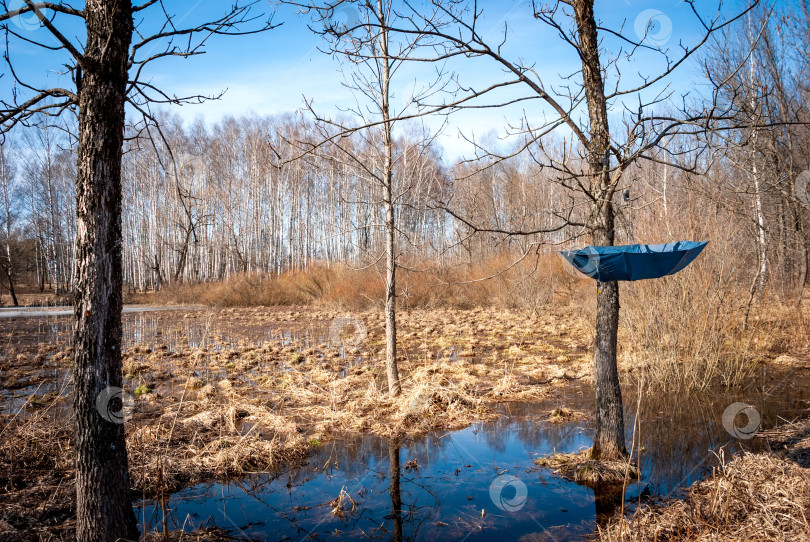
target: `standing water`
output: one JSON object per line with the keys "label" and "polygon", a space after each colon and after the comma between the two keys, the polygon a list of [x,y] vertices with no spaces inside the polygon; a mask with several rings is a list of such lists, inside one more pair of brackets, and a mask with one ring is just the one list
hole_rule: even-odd
{"label": "standing water", "polygon": [[[418,438],[396,440],[370,435],[347,437],[323,443],[306,461],[278,472],[257,474],[229,482],[198,485],[172,495],[162,506],[149,500],[135,507],[143,529],[160,530],[165,513],[169,528],[190,530],[214,525],[242,538],[266,540],[495,540],[580,540],[613,514],[622,501],[620,492],[582,487],[533,464],[536,457],[555,452],[575,452],[590,445],[593,432],[591,422],[548,423],[548,410],[562,406],[588,412],[593,403],[592,393],[584,385],[558,389],[554,397],[542,403],[508,403],[500,405],[502,417],[496,421],[477,423],[459,431],[433,432]],[[625,499],[636,503],[639,495],[671,496],[712,470],[719,460],[743,449],[760,449],[768,445],[763,439],[739,440],[731,437],[721,422],[726,406],[742,399],[755,407],[764,428],[775,424],[779,417],[792,418],[808,410],[810,392],[807,387],[795,389],[789,378],[773,374],[767,381],[781,386],[749,390],[736,396],[715,392],[692,396],[682,404],[672,398],[646,399],[641,404],[642,479],[628,484]],[[628,428],[633,427],[635,400],[628,392]]]}

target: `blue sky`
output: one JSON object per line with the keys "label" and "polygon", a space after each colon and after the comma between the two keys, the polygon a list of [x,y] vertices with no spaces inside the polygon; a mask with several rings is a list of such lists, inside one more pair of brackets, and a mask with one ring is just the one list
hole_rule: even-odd
{"label": "blue sky", "polygon": [[[169,58],[153,64],[147,75],[153,83],[176,94],[214,94],[227,90],[222,100],[175,108],[182,117],[190,121],[199,116],[213,123],[228,115],[273,114],[294,111],[302,106],[304,96],[314,101],[319,112],[331,115],[352,102],[352,93],[341,85],[342,77],[337,60],[318,51],[321,38],[308,30],[309,15],[299,15],[294,7],[262,4],[268,10],[276,9],[274,22],[282,26],[263,34],[231,38],[213,36],[206,44],[206,54],[187,59]],[[563,76],[578,70],[578,61],[570,48],[541,23],[532,19],[530,1],[484,0],[478,4],[484,10],[483,29],[494,41],[508,23],[507,56],[534,61],[538,73],[552,85],[561,84]],[[601,0],[596,3],[596,15],[604,24],[617,29],[623,24],[625,35],[635,36],[635,26],[642,28],[651,15],[657,20],[650,33],[676,52],[679,41],[692,44],[700,32],[688,5],[681,0]],[[509,121],[516,122],[524,113],[537,122],[546,112],[539,102],[533,101],[499,110],[476,110],[452,115],[440,139],[450,159],[470,153],[470,147],[458,134],[479,137],[493,131],[501,135]],[[11,55],[18,72],[30,80],[42,82],[46,77],[49,84],[68,84],[54,70],[59,64],[57,55],[37,50],[30,45],[12,43]],[[448,65],[465,83],[480,86],[488,85],[502,78],[501,68],[486,59],[459,59]],[[210,19],[227,7],[223,2],[208,0],[175,0],[167,3],[184,24]],[[652,74],[661,67],[661,58],[642,53],[630,61],[623,61],[622,84],[630,84],[638,73]],[[392,85],[395,103],[420,85],[428,66],[401,70]],[[696,65],[690,62],[670,82],[674,91],[681,93],[693,89],[699,78]],[[81,27],[68,25],[68,35],[81,42]],[[605,43],[609,51],[618,51],[618,40],[609,38]],[[9,74],[4,74],[3,96],[9,93]],[[734,10],[735,2],[723,8],[727,15]],[[435,119],[427,122],[434,129],[441,123]],[[41,35],[45,30],[30,29],[31,35]],[[17,21],[25,28],[26,21]]]}

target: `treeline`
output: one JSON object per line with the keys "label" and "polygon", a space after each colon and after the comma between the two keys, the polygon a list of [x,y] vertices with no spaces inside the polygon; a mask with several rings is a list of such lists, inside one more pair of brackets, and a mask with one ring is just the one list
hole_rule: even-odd
{"label": "treeline", "polygon": [[[339,262],[362,268],[378,264],[384,252],[383,187],[367,172],[380,169],[381,152],[365,130],[323,144],[323,128],[297,114],[228,118],[211,126],[200,120],[187,125],[166,112],[159,117],[160,130],[129,129],[124,158],[123,252],[125,287],[139,291],[160,289],[167,283],[217,281],[242,273],[275,274]],[[807,29],[800,19],[771,16],[749,56],[750,36],[724,35],[704,57],[705,76],[724,80],[721,109],[735,112],[735,117],[711,120],[704,141],[680,140],[677,132],[665,140],[658,160],[649,158],[633,166],[616,195],[618,242],[664,242],[681,238],[724,239],[742,268],[735,278],[755,295],[772,289],[786,296],[799,296],[807,280],[810,218],[810,152]],[[576,170],[583,152],[554,133],[534,142],[514,158],[499,159],[520,146],[502,148],[477,161],[446,162],[443,151],[419,124],[401,124],[394,145],[394,186],[399,265],[409,270],[476,264],[505,253],[515,259],[589,241],[577,223],[587,223],[589,203],[570,177],[560,175],[554,164],[565,164],[565,171]],[[63,294],[71,293],[74,268],[76,154],[72,125],[53,125],[44,119],[7,137],[0,150],[0,263],[3,289],[11,291],[17,282]]]}
{"label": "treeline", "polygon": [[[170,282],[218,281],[240,273],[277,273],[342,262],[361,268],[378,262],[382,250],[383,228],[379,189],[338,153],[328,149],[308,155],[293,140],[304,141],[307,125],[291,116],[229,118],[211,128],[200,122],[184,127],[177,117],[165,116],[162,129],[172,152],[159,138],[136,137],[129,142],[124,164],[124,266],[126,287],[140,291],[160,288]],[[620,242],[661,242],[687,237],[711,239],[717,231],[734,232],[735,250],[747,256],[748,267],[739,280],[760,281],[757,264],[764,246],[767,273],[783,293],[803,285],[807,270],[807,210],[792,188],[801,172],[780,152],[777,168],[767,155],[781,144],[779,131],[759,133],[760,151],[747,147],[711,149],[706,158],[707,175],[695,175],[672,166],[647,162],[638,167],[622,197],[617,229]],[[574,223],[585,205],[576,194],[553,182],[553,173],[524,157],[502,161],[483,169],[479,163],[445,164],[435,143],[424,147],[422,137],[397,139],[397,218],[404,268],[417,268],[425,263],[449,265],[477,264],[501,253],[519,256],[587,242],[574,225],[555,232],[509,237],[498,231],[529,231],[553,228],[563,215]],[[3,259],[4,289],[9,289],[9,277],[63,294],[70,292],[73,263],[75,157],[67,135],[44,124],[26,131],[26,138],[2,146]],[[808,134],[797,131],[790,136],[806,146]],[[753,168],[761,160],[760,172],[754,175]],[[760,220],[765,224],[763,241]]]}
{"label": "treeline", "polygon": [[[160,288],[169,282],[217,281],[242,273],[280,273],[339,262],[361,267],[375,264],[382,253],[383,229],[378,186],[367,179],[339,153],[328,149],[307,155],[298,141],[306,141],[308,125],[292,116],[230,118],[210,127],[199,121],[186,127],[172,115],[162,118],[165,142],[140,136],[129,141],[124,164],[124,263],[126,287],[140,291]],[[516,257],[587,242],[574,225],[550,233],[516,236],[475,230],[529,231],[553,228],[563,215],[575,223],[586,202],[553,181],[553,173],[524,157],[501,161],[483,169],[480,163],[444,164],[440,148],[418,136],[397,139],[397,219],[404,267],[476,265],[502,253]],[[782,292],[795,291],[803,282],[807,266],[807,210],[792,189],[800,172],[780,150],[779,161],[783,168],[766,167],[767,154],[782,144],[779,131],[759,133],[759,153],[747,147],[708,149],[705,161],[708,175],[695,175],[672,166],[646,162],[636,169],[622,196],[617,229],[620,242],[662,242],[688,237],[712,240],[722,229],[749,264],[739,280],[755,281],[761,249],[760,218],[764,223],[767,272]],[[44,124],[26,131],[26,138],[2,146],[4,286],[8,290],[8,271],[19,282],[51,287],[58,293],[69,293],[73,267],[75,157],[67,135]],[[789,135],[806,146],[805,128]],[[756,177],[752,170],[759,160],[764,160]],[[364,142],[357,138],[359,156]],[[748,160],[735,158],[746,151]],[[370,161],[376,155],[367,148]]]}

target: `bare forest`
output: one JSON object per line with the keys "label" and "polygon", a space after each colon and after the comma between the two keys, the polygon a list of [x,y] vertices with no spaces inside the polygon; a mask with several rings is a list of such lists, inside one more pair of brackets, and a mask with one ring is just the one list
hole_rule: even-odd
{"label": "bare forest", "polygon": [[[568,0],[505,3],[468,0],[290,0],[202,6],[158,0],[0,1],[0,29],[5,37],[0,99],[0,541],[229,540],[810,540],[810,46],[810,4],[807,0],[657,3]],[[269,113],[237,110],[208,119],[205,107],[228,100],[228,80],[217,93],[174,90],[163,68],[196,61],[218,85],[221,63],[198,63],[220,49],[238,57],[241,44],[269,43],[280,33],[292,48],[313,39],[312,57],[328,59],[348,100],[332,107],[314,84],[276,83],[301,98],[299,108]],[[268,44],[265,56],[279,62],[289,53]]]}

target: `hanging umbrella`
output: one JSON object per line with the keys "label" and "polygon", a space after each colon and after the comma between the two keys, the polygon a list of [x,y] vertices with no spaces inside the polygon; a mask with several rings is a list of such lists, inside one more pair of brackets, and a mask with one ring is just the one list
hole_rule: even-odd
{"label": "hanging umbrella", "polygon": [[562,251],[561,253],[576,269],[599,282],[628,281],[657,278],[674,274],[683,269],[699,255],[708,242],[679,241],[671,243],[652,245],[639,244],[611,246],[588,246],[574,251]]}

